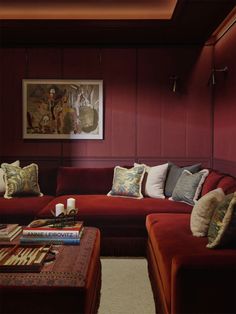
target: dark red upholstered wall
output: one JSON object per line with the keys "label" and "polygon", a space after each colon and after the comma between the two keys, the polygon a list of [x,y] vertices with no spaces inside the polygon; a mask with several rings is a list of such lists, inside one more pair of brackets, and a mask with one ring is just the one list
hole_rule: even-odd
{"label": "dark red upholstered wall", "polygon": [[[154,48],[26,48],[4,48],[0,49],[1,59],[0,84],[1,132],[0,139],[2,160],[19,158],[23,160],[55,165],[94,166],[99,167],[120,164],[130,164],[135,161],[139,161],[154,164],[172,159],[179,164],[184,164],[201,161],[206,166],[211,166],[212,150],[212,106],[210,90],[207,85],[208,76],[211,69],[212,55],[212,47],[208,46],[201,48],[194,46],[169,46]],[[22,140],[22,78],[54,78],[103,79],[104,85],[104,140]],[[171,92],[171,79],[172,75],[177,75],[179,79],[176,93]]]}
{"label": "dark red upholstered wall", "polygon": [[218,169],[222,171],[236,175],[236,125],[235,121],[236,113],[236,61],[235,57],[236,55],[236,25],[234,24],[220,40],[216,43],[214,52],[215,58],[215,64],[216,68],[221,68],[228,67],[228,74],[225,78],[223,74],[219,73],[217,77],[217,81],[215,87],[215,105],[214,128],[214,166]]}

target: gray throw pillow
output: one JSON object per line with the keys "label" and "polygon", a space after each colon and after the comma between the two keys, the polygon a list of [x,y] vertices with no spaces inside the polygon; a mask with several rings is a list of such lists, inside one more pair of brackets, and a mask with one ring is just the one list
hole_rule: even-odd
{"label": "gray throw pillow", "polygon": [[193,174],[187,170],[184,170],[179,179],[178,180],[173,192],[171,199],[175,201],[179,201],[187,203],[191,205],[194,205],[200,194],[202,187],[204,181],[209,173],[209,170],[205,169],[197,173]]}
{"label": "gray throw pillow", "polygon": [[174,164],[169,162],[168,169],[167,177],[165,185],[165,196],[169,197],[172,196],[173,191],[179,178],[184,170],[187,170],[191,172],[191,173],[195,173],[199,171],[201,168],[201,163],[193,165],[184,167],[181,168]]}

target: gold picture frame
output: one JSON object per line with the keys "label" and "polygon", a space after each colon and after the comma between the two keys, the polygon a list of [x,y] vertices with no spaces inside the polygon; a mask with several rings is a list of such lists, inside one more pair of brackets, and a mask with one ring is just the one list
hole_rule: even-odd
{"label": "gold picture frame", "polygon": [[23,90],[23,139],[103,139],[103,80],[67,80],[27,79],[22,80]]}

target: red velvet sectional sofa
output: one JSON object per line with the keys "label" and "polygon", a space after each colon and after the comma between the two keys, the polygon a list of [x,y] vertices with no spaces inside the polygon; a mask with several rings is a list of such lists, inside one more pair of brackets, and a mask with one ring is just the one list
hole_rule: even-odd
{"label": "red velvet sectional sofa", "polygon": [[[101,231],[101,255],[136,256],[147,256],[149,273],[158,313],[174,314],[181,313],[236,313],[236,249],[206,249],[207,238],[197,238],[192,235],[190,229],[190,218],[192,207],[186,203],[147,197],[140,199],[135,199],[119,197],[110,197],[106,194],[111,190],[113,177],[113,168],[89,168],[61,167],[60,168],[47,170],[39,169],[39,183],[44,197],[28,197],[8,199],[0,198],[0,216],[1,222],[17,222],[23,224],[27,224],[36,217],[41,218],[51,217],[51,210],[54,210],[57,203],[65,203],[69,197],[76,198],[79,219],[84,220],[85,225],[98,227]],[[204,182],[201,196],[218,187],[222,188],[226,194],[236,191],[236,178],[211,170],[210,173]]]}
{"label": "red velvet sectional sofa", "polygon": [[51,210],[54,210],[57,203],[64,203],[65,206],[68,198],[72,197],[76,199],[76,205],[79,210],[79,219],[84,220],[86,226],[97,226],[101,231],[101,251],[103,255],[144,256],[146,251],[146,247],[147,233],[145,225],[145,220],[147,215],[153,213],[191,213],[192,206],[183,203],[170,201],[166,199],[147,198],[137,199],[118,197],[110,197],[106,195],[111,189],[112,185],[114,168],[89,168],[61,167],[57,169],[44,170],[39,168],[39,184],[44,196],[40,197],[20,197],[9,199],[0,198],[0,215],[1,221],[12,222],[17,222],[23,224],[27,224],[36,217],[42,218],[51,217]]}

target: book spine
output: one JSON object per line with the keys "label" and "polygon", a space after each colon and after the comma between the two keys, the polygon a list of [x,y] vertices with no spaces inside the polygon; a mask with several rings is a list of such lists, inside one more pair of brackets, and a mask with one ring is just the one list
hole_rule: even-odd
{"label": "book spine", "polygon": [[49,230],[26,230],[24,229],[22,234],[24,235],[22,236],[33,237],[54,237],[62,239],[67,238],[78,238],[80,233],[80,231],[79,230],[73,231],[69,231],[53,230],[47,231]]}
{"label": "book spine", "polygon": [[64,238],[64,239],[57,238],[53,238],[49,237],[50,238],[43,237],[39,238],[41,237],[21,237],[20,242],[22,244],[56,244],[60,245],[61,244],[76,245],[80,244],[80,238],[74,239],[73,238],[69,239]]}

